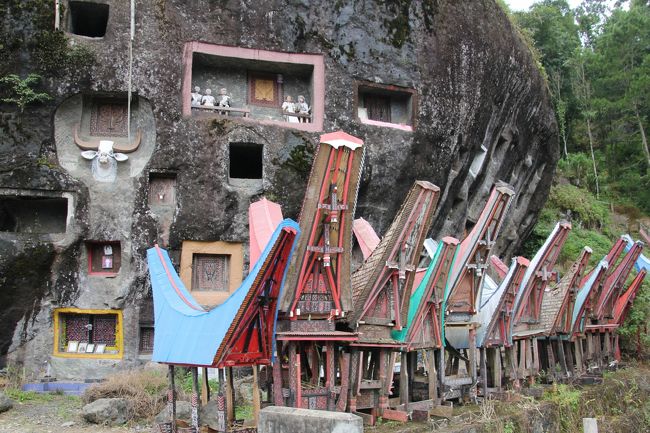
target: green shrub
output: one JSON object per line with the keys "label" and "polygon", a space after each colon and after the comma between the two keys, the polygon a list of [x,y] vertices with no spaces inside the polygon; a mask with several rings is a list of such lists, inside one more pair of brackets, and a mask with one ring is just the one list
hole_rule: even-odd
{"label": "green shrub", "polygon": [[611,221],[609,209],[606,204],[597,200],[591,193],[584,189],[579,188],[573,185],[556,185],[551,188],[548,202],[546,207],[557,210],[560,215],[565,216],[572,222],[580,225],[586,228],[596,228],[598,229],[609,226]]}

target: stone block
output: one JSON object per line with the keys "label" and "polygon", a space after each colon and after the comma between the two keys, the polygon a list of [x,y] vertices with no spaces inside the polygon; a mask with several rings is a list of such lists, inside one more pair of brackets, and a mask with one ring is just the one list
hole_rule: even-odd
{"label": "stone block", "polygon": [[322,411],[284,407],[270,406],[260,411],[260,417],[258,427],[258,433],[292,433],[296,432],[307,433],[363,433],[363,422],[360,417],[349,413]]}
{"label": "stone block", "polygon": [[1,391],[0,394],[0,413],[7,411],[13,407],[13,401],[3,393]]}
{"label": "stone block", "polygon": [[114,426],[121,425],[127,422],[128,408],[128,403],[126,399],[120,398],[102,398],[90,403],[83,407],[82,412],[82,416],[87,422],[95,424]]}
{"label": "stone block", "polygon": [[[191,403],[186,401],[176,401],[176,416],[177,420],[191,420]],[[172,421],[169,419],[168,410],[166,406],[155,418],[155,423],[162,423]],[[204,419],[203,414],[200,419],[202,420]]]}

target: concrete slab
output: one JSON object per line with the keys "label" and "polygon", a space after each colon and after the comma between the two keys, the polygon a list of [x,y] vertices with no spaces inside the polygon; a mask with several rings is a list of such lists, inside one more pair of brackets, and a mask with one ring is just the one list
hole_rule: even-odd
{"label": "concrete slab", "polygon": [[361,417],[349,413],[290,408],[286,407],[271,406],[261,410],[258,428],[258,433],[293,433],[297,432],[306,433],[363,433],[363,422]]}

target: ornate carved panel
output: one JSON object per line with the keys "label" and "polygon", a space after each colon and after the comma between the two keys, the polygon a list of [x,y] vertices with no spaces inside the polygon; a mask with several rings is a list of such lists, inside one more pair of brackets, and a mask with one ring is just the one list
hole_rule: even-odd
{"label": "ornate carved panel", "polygon": [[213,254],[196,254],[193,256],[192,271],[192,291],[219,291],[228,292],[229,288],[228,278],[229,272],[229,255]]}
{"label": "ornate carved panel", "polygon": [[114,99],[96,99],[91,109],[90,128],[90,135],[96,136],[123,137],[128,135],[127,126],[127,101]]}

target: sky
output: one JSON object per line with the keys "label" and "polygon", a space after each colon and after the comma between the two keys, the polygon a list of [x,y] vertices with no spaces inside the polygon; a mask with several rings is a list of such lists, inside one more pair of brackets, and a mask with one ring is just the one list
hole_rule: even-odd
{"label": "sky", "polygon": [[[532,4],[537,2],[537,0],[506,0],[511,9],[515,11],[520,11],[527,10]],[[581,0],[568,0],[569,5],[574,8],[580,4]]]}

